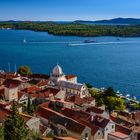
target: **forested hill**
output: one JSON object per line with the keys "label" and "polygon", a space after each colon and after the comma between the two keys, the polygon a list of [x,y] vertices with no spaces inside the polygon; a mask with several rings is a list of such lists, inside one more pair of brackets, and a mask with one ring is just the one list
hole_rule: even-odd
{"label": "forested hill", "polygon": [[6,28],[19,29],[23,29],[37,31],[46,31],[51,34],[55,35],[72,36],[118,36],[129,37],[133,37],[140,36],[140,25],[128,25],[130,26],[122,25],[92,25],[73,23],[64,24],[60,24],[53,22],[0,22],[0,28]]}

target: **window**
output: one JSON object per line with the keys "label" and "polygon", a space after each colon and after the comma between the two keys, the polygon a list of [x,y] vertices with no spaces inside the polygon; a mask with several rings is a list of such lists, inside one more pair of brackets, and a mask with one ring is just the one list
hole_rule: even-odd
{"label": "window", "polygon": [[100,132],[98,132],[98,135],[100,135]]}
{"label": "window", "polygon": [[112,125],[112,129],[114,129],[114,125]]}
{"label": "window", "polygon": [[87,138],[88,137],[88,133],[85,133],[85,137]]}
{"label": "window", "polygon": [[88,140],[88,133],[85,133],[85,140]]}

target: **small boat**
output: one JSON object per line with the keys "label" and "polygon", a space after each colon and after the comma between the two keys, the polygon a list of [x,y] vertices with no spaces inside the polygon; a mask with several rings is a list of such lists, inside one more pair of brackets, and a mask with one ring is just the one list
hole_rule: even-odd
{"label": "small boat", "polygon": [[26,38],[25,40],[24,38],[23,43],[27,43]]}
{"label": "small boat", "polygon": [[11,30],[11,28],[6,28],[7,30]]}
{"label": "small boat", "polygon": [[130,94],[127,94],[126,97],[130,97]]}
{"label": "small boat", "polygon": [[95,43],[97,41],[93,40],[84,40],[84,43]]}
{"label": "small boat", "polygon": [[137,99],[134,95],[133,98],[135,101]]}

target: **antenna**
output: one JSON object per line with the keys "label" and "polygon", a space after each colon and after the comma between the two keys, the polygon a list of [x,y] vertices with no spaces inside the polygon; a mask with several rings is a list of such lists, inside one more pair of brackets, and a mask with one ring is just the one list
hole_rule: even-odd
{"label": "antenna", "polygon": [[8,63],[8,67],[9,73],[11,70],[11,66],[9,62]]}
{"label": "antenna", "polygon": [[15,74],[17,71],[17,65],[15,63]]}

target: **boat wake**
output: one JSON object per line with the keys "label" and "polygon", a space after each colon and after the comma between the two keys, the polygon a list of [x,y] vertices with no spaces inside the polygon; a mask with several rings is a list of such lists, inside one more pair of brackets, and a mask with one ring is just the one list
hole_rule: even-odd
{"label": "boat wake", "polygon": [[[31,44],[68,44],[70,42],[53,42],[43,41],[45,42],[41,41],[29,41],[26,43]],[[80,45],[81,41],[72,41],[72,43],[79,43]]]}
{"label": "boat wake", "polygon": [[136,43],[140,43],[140,41],[123,41],[119,42],[101,42],[87,43],[71,43],[67,45],[72,46],[83,46],[86,45],[84,46],[91,45],[102,45],[115,44],[125,44],[132,43],[130,44]]}

